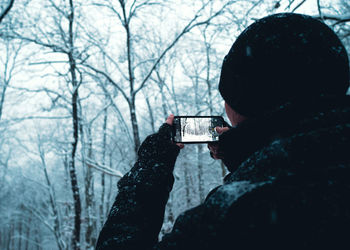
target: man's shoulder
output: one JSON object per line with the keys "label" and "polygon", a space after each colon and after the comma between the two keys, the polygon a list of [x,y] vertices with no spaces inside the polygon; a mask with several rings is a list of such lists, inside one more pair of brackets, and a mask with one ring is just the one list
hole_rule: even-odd
{"label": "man's shoulder", "polygon": [[[216,188],[202,204],[183,213],[177,220],[172,232],[164,243],[167,247],[172,244],[184,246],[183,250],[189,246],[199,249],[224,249],[231,244],[237,248],[252,249],[256,247],[276,245],[270,249],[290,249],[284,243],[296,239],[293,248],[298,248],[299,244],[318,244],[310,239],[303,237],[311,232],[313,237],[323,237],[330,234],[335,240],[336,234],[330,229],[333,224],[350,224],[350,217],[347,212],[349,207],[343,202],[339,202],[339,198],[345,201],[350,189],[350,185],[344,183],[328,182],[326,176],[311,180],[303,176],[293,175],[271,181],[259,182],[255,183],[248,181],[227,182],[223,185]],[[337,235],[341,235],[342,231],[337,229]],[[326,245],[331,241],[323,240]]]}

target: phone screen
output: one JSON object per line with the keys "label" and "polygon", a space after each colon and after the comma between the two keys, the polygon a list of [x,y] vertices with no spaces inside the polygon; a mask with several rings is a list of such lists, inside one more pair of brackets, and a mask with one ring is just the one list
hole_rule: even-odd
{"label": "phone screen", "polygon": [[218,127],[223,127],[224,121],[221,116],[175,116],[173,124],[174,126],[173,141],[183,143],[199,143],[214,142],[219,140],[219,134],[215,131],[215,127],[220,126]]}

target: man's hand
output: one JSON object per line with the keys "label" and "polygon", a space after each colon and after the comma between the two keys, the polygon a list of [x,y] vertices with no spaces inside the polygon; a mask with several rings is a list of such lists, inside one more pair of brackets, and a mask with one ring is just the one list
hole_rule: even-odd
{"label": "man's hand", "polygon": [[[222,159],[222,155],[221,153],[217,142],[213,142],[215,143],[208,143],[208,148],[210,152],[211,157],[215,159]],[[215,129],[217,133],[221,135],[223,133],[229,130],[231,128],[227,127],[216,127]]]}
{"label": "man's hand", "polygon": [[[172,126],[174,120],[174,116],[172,113],[171,116],[170,114],[166,120],[166,122],[167,124]],[[176,144],[180,149],[184,148],[184,144],[180,143],[176,143]]]}

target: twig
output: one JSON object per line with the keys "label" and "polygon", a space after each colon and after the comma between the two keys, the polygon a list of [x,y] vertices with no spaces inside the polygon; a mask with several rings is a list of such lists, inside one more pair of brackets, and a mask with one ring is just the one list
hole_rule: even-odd
{"label": "twig", "polygon": [[304,0],[300,2],[291,12],[294,12],[306,2],[306,0]]}
{"label": "twig", "polygon": [[350,16],[349,14],[345,15],[336,15],[326,14],[322,14],[322,18],[321,16],[314,16],[314,18],[326,20],[330,20],[337,21],[334,25],[346,22],[350,22]]}

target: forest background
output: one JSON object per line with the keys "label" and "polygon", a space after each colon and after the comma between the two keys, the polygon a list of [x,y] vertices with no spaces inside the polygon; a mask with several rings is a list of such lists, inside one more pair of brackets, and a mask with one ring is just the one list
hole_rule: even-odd
{"label": "forest background", "polygon": [[[325,21],[339,36],[350,52],[350,2],[346,0],[193,0],[1,0],[0,5],[0,249],[92,249],[118,191],[116,183],[134,164],[136,151],[143,139],[148,135],[155,132],[169,114],[186,115],[225,115],[223,101],[217,89],[222,60],[239,33],[253,21],[269,14],[284,12],[293,12],[309,14]],[[175,184],[168,202],[163,226],[159,237],[170,230],[178,214],[200,203],[211,189],[221,184],[227,170],[221,163],[210,158],[206,145],[186,145],[179,155],[174,172]]]}

